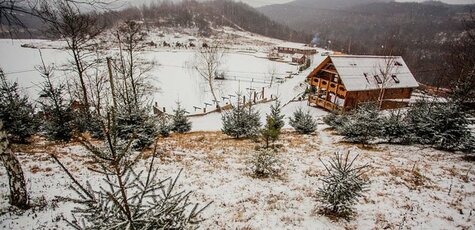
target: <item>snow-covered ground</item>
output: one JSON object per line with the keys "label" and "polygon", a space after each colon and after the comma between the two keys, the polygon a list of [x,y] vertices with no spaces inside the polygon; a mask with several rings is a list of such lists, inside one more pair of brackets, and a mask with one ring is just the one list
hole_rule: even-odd
{"label": "snow-covered ground", "polygon": [[[202,214],[206,219],[202,224],[202,229],[472,229],[475,224],[475,170],[472,162],[465,160],[462,155],[416,146],[379,145],[372,149],[361,148],[355,145],[340,142],[341,138],[330,133],[325,125],[321,124],[316,135],[300,136],[288,130],[281,137],[279,143],[283,145],[280,153],[284,163],[283,176],[279,178],[261,179],[253,178],[249,173],[246,162],[257,143],[250,140],[234,140],[218,132],[198,132],[182,135],[175,135],[160,141],[160,148],[165,152],[156,166],[163,178],[176,175],[180,169],[185,169],[179,181],[179,189],[193,190],[194,201],[201,203],[213,202]],[[72,183],[58,166],[51,161],[47,153],[55,152],[81,182],[90,181],[94,186],[100,179],[96,174],[86,169],[90,162],[84,149],[76,144],[60,145],[48,145],[44,142],[38,142],[33,146],[19,148],[17,153],[25,171],[31,198],[38,207],[27,211],[14,211],[7,203],[8,186],[6,172],[0,167],[0,229],[69,229],[63,218],[71,218],[71,210],[76,204],[56,198],[57,196],[75,197],[74,192],[67,187]],[[351,151],[352,156],[360,155],[355,165],[369,164],[370,170],[364,175],[371,183],[356,206],[356,213],[353,219],[335,221],[318,214],[319,203],[315,195],[325,171],[320,159],[325,162],[337,151],[342,152]]]}
{"label": "snow-covered ground", "polygon": [[[310,69],[290,78],[290,73],[298,73],[298,67],[285,62],[273,61],[266,59],[267,53],[274,45],[284,42],[280,40],[265,37],[247,32],[237,31],[230,28],[222,28],[217,30],[218,35],[212,38],[218,41],[226,47],[226,52],[221,61],[220,72],[224,72],[226,79],[217,83],[217,95],[221,105],[228,103],[239,93],[249,96],[250,90],[254,90],[260,94],[264,88],[264,97],[267,98],[279,96],[283,102],[287,102],[304,90],[295,88],[299,83],[303,82]],[[181,29],[176,32],[172,30],[151,30],[143,43],[152,42],[157,43],[168,42],[172,47],[163,47],[145,46],[139,55],[143,59],[157,63],[148,73],[152,85],[159,89],[153,98],[153,103],[157,102],[159,107],[171,112],[176,106],[176,102],[180,101],[183,107],[192,114],[203,113],[203,108],[208,107],[207,112],[212,108],[205,104],[213,104],[211,93],[206,82],[193,67],[197,48],[181,48],[172,46],[178,42],[182,44],[189,44],[191,39],[195,45],[212,42],[212,39],[195,37],[196,30],[188,29]],[[21,87],[26,90],[31,100],[37,100],[39,93],[39,85],[43,80],[35,69],[42,64],[38,49],[21,47],[22,43],[32,47],[40,48],[46,65],[54,64],[59,70],[55,72],[55,78],[64,81],[75,76],[66,66],[71,60],[69,53],[65,48],[64,42],[39,40],[20,40],[0,39],[0,49],[2,53],[0,57],[0,66],[7,75],[8,79],[18,82]],[[101,43],[104,47],[104,56],[115,52],[111,42]],[[312,62],[315,66],[325,58],[317,54],[313,58]],[[99,39],[107,41],[110,35],[105,33],[104,37]]]}
{"label": "snow-covered ground", "polygon": [[[282,178],[257,179],[250,176],[246,163],[257,143],[251,140],[234,140],[220,133],[222,116],[218,113],[191,117],[194,133],[177,135],[158,141],[164,153],[157,166],[163,178],[175,175],[184,168],[179,188],[194,191],[193,199],[201,203],[214,202],[203,212],[203,229],[473,229],[475,225],[475,170],[472,163],[460,155],[417,146],[379,145],[371,149],[341,142],[341,137],[333,135],[321,121],[325,111],[307,106],[307,101],[295,101],[307,86],[303,82],[311,68],[287,79],[288,73],[296,71],[296,66],[263,58],[270,47],[283,41],[222,27],[220,39],[232,41],[223,61],[223,70],[228,78],[220,85],[219,96],[235,95],[239,90],[246,96],[250,87],[259,92],[265,86],[265,98],[278,96],[284,105],[282,111],[287,117],[286,129],[280,140],[284,169]],[[64,218],[71,219],[71,210],[78,205],[57,197],[76,197],[75,193],[69,188],[71,181],[50,158],[48,154],[55,153],[81,182],[88,181],[95,185],[102,183],[98,175],[86,169],[91,163],[85,150],[77,143],[61,145],[36,140],[31,146],[19,146],[16,151],[25,171],[32,202],[36,207],[26,211],[16,210],[8,205],[8,181],[4,168],[0,166],[0,229],[68,229]],[[146,59],[157,61],[158,65],[151,71],[152,83],[162,89],[153,99],[169,112],[179,100],[190,113],[196,113],[193,106],[202,107],[211,101],[211,94],[206,91],[201,78],[189,66],[194,57],[194,50],[163,47],[148,47],[141,53]],[[334,221],[318,214],[319,203],[315,195],[325,171],[320,159],[326,162],[335,151],[343,152],[351,151],[352,155],[360,154],[356,165],[370,164],[371,169],[364,175],[371,183],[364,196],[356,206],[356,215],[349,221]],[[65,45],[60,42],[34,41],[0,40],[0,65],[7,74],[8,78],[19,82],[34,101],[38,95],[38,85],[42,80],[34,68],[41,63],[38,50],[19,46],[26,43],[41,47],[46,64],[54,63],[58,67],[68,63],[69,54],[61,48]],[[300,136],[290,130],[287,118],[298,108],[308,109],[319,122],[318,132],[313,135]],[[171,31],[151,31],[147,41],[185,42],[195,35],[193,30],[178,33]],[[263,123],[272,101],[255,105],[261,116]],[[269,79],[274,69],[278,77],[284,76],[285,81],[270,86]],[[67,72],[58,72],[55,79],[62,80],[70,76]],[[324,57],[316,54],[312,66],[317,65]],[[144,165],[144,160],[138,165]]]}

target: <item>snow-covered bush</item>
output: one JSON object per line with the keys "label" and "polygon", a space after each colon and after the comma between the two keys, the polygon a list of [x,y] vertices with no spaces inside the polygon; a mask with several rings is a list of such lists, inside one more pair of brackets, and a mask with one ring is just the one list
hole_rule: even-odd
{"label": "snow-covered bush", "polygon": [[79,133],[83,133],[88,132],[92,137],[101,139],[103,138],[102,133],[103,133],[102,128],[103,130],[102,123],[102,118],[98,114],[93,112],[87,113],[84,112],[84,111],[78,110],[77,111],[73,111],[74,120],[73,121],[74,130]]}
{"label": "snow-covered bush", "polygon": [[343,126],[338,130],[341,135],[343,135],[346,140],[351,142],[358,143],[367,144],[381,135],[382,131],[382,121],[379,114],[379,110],[377,105],[372,103],[362,104],[358,107],[354,113],[348,116],[346,121],[343,122]]}
{"label": "snow-covered bush", "polygon": [[260,178],[264,178],[276,176],[279,176],[282,171],[282,165],[278,153],[275,149],[261,148],[254,153],[248,161],[248,163],[250,170],[254,176]]}
{"label": "snow-covered bush", "polygon": [[74,112],[71,106],[71,103],[68,103],[64,98],[65,96],[62,90],[66,88],[63,84],[54,85],[51,80],[50,72],[45,72],[43,75],[45,79],[41,92],[42,98],[40,101],[41,107],[44,117],[42,129],[50,139],[55,140],[65,141],[69,141],[72,137],[74,129]]}
{"label": "snow-covered bush", "polygon": [[158,132],[160,136],[164,137],[168,137],[170,136],[171,128],[172,130],[172,125],[169,118],[165,113],[158,118]]}
{"label": "snow-covered bush", "polygon": [[290,122],[289,123],[298,133],[303,134],[309,134],[315,132],[317,128],[317,123],[313,117],[311,115],[309,111],[304,112],[300,107],[298,110],[293,113],[293,117],[289,118]]}
{"label": "snow-covered bush", "polygon": [[329,160],[328,165],[322,162],[327,172],[327,173],[322,180],[322,187],[318,189],[317,194],[319,200],[323,205],[322,212],[325,214],[340,217],[346,217],[352,213],[354,205],[362,195],[362,193],[368,182],[362,178],[363,171],[369,166],[365,165],[359,167],[353,166],[358,156],[358,155],[351,159],[349,158],[350,151],[345,154],[335,153],[334,157]]}
{"label": "snow-covered bush", "polygon": [[471,134],[469,127],[468,128],[469,122],[466,115],[458,105],[446,103],[432,103],[423,101],[419,101],[408,111],[407,120],[410,127],[411,137],[412,142],[431,145],[436,148],[451,151],[471,151],[473,148],[474,138]]}
{"label": "snow-covered bush", "polygon": [[0,69],[0,120],[4,122],[4,129],[8,134],[11,141],[18,142],[26,142],[27,139],[38,131],[39,122],[34,113],[34,108],[28,100],[28,97],[20,94],[17,82],[8,82],[2,69]]}
{"label": "snow-covered bush", "polygon": [[344,123],[347,122],[348,115],[339,115],[335,113],[331,113],[323,117],[323,121],[328,125],[336,130],[337,132],[340,131],[343,126]]}
{"label": "snow-covered bush", "polygon": [[399,111],[395,112],[393,111],[387,116],[381,118],[382,124],[382,129],[381,138],[386,140],[390,143],[397,143],[402,144],[410,142],[410,136],[409,125],[406,120],[404,115]]}
{"label": "snow-covered bush", "polygon": [[142,149],[150,146],[154,142],[158,132],[156,125],[155,120],[150,116],[143,110],[137,110],[139,111],[129,112],[122,111],[118,113],[117,118],[117,125],[118,137],[124,140],[127,140],[133,138],[134,142],[132,143],[132,147],[137,150],[141,150]]}
{"label": "snow-covered bush", "polygon": [[188,118],[186,117],[186,113],[185,109],[181,108],[181,107],[180,103],[177,103],[177,108],[175,111],[173,118],[173,124],[172,131],[178,133],[185,133],[190,131],[191,129],[191,125],[192,125]]}
{"label": "snow-covered bush", "polygon": [[259,132],[259,129],[261,125],[259,112],[254,110],[253,105],[245,106],[239,101],[236,106],[233,106],[232,110],[223,112],[222,117],[223,125],[222,132],[227,135],[231,136],[235,138],[240,138],[245,137],[245,138],[258,136]]}

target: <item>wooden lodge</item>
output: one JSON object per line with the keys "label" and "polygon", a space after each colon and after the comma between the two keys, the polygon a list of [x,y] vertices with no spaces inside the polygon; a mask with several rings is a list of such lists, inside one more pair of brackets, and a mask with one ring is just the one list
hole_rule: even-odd
{"label": "wooden lodge", "polygon": [[310,85],[309,105],[320,107],[333,112],[339,113],[343,113],[354,108],[360,103],[382,101],[382,109],[388,109],[406,106],[412,94],[413,90],[419,86],[402,57],[396,56],[367,56],[345,55],[339,55],[335,56],[329,56],[321,63],[307,76],[307,80]]}
{"label": "wooden lodge", "polygon": [[277,53],[292,54],[303,54],[308,56],[311,55],[316,54],[317,52],[316,48],[310,47],[304,44],[298,43],[292,43],[291,42],[287,43],[281,44],[275,47],[275,49],[279,52]]}

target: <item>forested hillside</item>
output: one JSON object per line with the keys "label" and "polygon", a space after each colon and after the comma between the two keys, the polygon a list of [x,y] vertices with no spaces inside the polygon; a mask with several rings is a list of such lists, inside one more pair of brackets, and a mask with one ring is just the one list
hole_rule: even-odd
{"label": "forested hillside", "polygon": [[323,0],[313,1],[299,0],[287,4],[275,5],[262,7],[258,9],[270,18],[297,30],[302,30],[319,35],[319,46],[331,46],[332,49],[353,54],[383,54],[402,55],[409,64],[420,82],[438,86],[446,84],[438,73],[444,68],[443,63],[452,48],[452,42],[459,39],[464,29],[464,20],[475,6],[471,5],[449,5],[438,2],[412,3],[407,3],[376,1],[356,1],[340,0],[336,2]]}
{"label": "forested hillside", "polygon": [[[175,3],[166,1],[158,3],[154,3],[140,7],[132,7],[120,10],[113,10],[100,13],[98,16],[100,24],[105,28],[110,28],[119,22],[127,19],[144,20],[148,26],[199,27],[200,31],[203,35],[208,35],[212,26],[228,26],[260,34],[266,36],[293,41],[308,42],[311,38],[310,33],[296,31],[286,26],[284,26],[270,19],[255,9],[244,3],[227,0],[218,0],[203,2],[186,0],[178,3]],[[20,17],[28,29],[28,31],[22,30],[18,31],[13,35],[24,38],[35,37],[40,37],[44,28],[41,27],[41,22],[33,17],[26,15]],[[12,36],[7,32],[8,27],[4,27],[3,33],[0,29],[0,37],[8,37]]]}

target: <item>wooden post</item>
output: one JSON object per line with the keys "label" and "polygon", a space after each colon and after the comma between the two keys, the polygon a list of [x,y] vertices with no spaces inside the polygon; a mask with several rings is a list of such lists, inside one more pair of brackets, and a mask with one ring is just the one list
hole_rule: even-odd
{"label": "wooden post", "polygon": [[262,95],[261,99],[264,99],[265,95],[264,97],[265,93],[264,95],[265,91],[265,87],[262,87]]}

